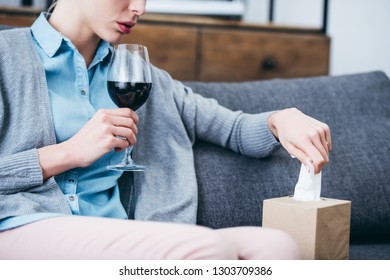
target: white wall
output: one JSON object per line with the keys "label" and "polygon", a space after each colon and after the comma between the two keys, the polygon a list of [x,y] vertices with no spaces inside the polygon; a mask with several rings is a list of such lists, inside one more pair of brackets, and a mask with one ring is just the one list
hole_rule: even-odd
{"label": "white wall", "polygon": [[[328,34],[331,38],[331,48],[330,75],[337,75],[378,70],[384,71],[390,77],[390,0],[330,0],[329,14],[328,19]],[[275,23],[282,24],[290,24],[315,27],[320,27],[322,24],[322,0],[275,0]],[[268,0],[247,0],[249,7],[244,18],[246,21],[253,22],[266,23],[268,16]]]}

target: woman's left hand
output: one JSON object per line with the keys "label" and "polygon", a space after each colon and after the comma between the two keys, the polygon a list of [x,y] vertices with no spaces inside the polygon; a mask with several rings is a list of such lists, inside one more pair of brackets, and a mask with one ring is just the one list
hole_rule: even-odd
{"label": "woman's left hand", "polygon": [[276,112],[270,115],[268,119],[268,125],[275,137],[278,138],[283,147],[293,156],[300,160],[302,163],[307,164],[308,160],[312,162],[315,173],[319,173],[322,169],[329,161],[329,153],[332,148],[331,136],[329,127],[324,123],[304,114],[296,108],[291,108]]}

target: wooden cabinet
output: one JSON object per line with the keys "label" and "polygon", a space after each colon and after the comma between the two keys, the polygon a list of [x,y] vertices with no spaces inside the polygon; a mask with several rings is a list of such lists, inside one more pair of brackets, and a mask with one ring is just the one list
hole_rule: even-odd
{"label": "wooden cabinet", "polygon": [[39,14],[40,12],[39,10],[31,8],[22,8],[14,7],[0,6],[0,24],[5,25],[24,27],[27,26],[31,26],[31,25]]}
{"label": "wooden cabinet", "polygon": [[198,38],[198,30],[193,27],[167,26],[165,25],[155,25],[139,24],[132,30],[131,34],[126,36],[122,42],[131,43],[138,43],[147,46],[151,62],[155,65],[166,70],[174,77],[181,80],[196,80],[198,76],[197,62],[198,56],[197,54],[198,50],[197,42]]}
{"label": "wooden cabinet", "polygon": [[[144,44],[148,47],[151,61],[155,65],[169,72],[175,79],[190,81],[241,81],[276,78],[305,77],[323,75],[327,75],[329,71],[330,38],[317,29],[248,24],[237,21],[198,17],[155,15],[144,15],[130,34],[125,36],[122,42],[128,42]],[[0,24],[4,24],[20,26],[29,26],[39,14],[39,11],[24,9],[0,9]]]}
{"label": "wooden cabinet", "polygon": [[322,75],[328,73],[329,49],[329,40],[326,38],[314,36],[291,34],[285,34],[251,31],[229,30],[217,30],[209,29],[203,31],[202,35],[200,72],[199,79],[203,81],[238,81],[275,78],[280,77],[284,78]]}
{"label": "wooden cabinet", "polygon": [[220,81],[241,81],[278,78],[303,77],[325,75],[329,73],[330,38],[314,29],[310,29],[252,25],[231,21],[173,16],[171,17],[163,16],[145,17],[124,41],[140,43],[149,47],[152,64],[166,70],[175,78],[181,80]]}
{"label": "wooden cabinet", "polygon": [[29,26],[34,22],[35,18],[35,17],[21,15],[11,16],[0,14],[0,24],[8,25],[13,26],[17,26],[22,27]]}

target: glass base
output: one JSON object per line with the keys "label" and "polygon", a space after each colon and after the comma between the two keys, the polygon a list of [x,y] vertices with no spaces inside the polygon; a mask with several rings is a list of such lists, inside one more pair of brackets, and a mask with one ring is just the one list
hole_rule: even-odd
{"label": "glass base", "polygon": [[107,166],[107,169],[111,170],[120,171],[145,171],[146,167],[141,165],[133,164],[129,165],[123,164],[119,164],[115,165],[111,165]]}

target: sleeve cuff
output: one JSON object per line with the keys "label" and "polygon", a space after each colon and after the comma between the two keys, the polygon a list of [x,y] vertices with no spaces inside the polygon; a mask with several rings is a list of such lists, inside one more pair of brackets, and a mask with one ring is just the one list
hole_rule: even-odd
{"label": "sleeve cuff", "polygon": [[37,149],[32,149],[4,157],[0,162],[2,167],[0,171],[1,185],[6,186],[8,190],[1,190],[1,192],[13,193],[27,189],[36,186],[43,184],[43,177],[42,170],[39,163],[38,154]]}
{"label": "sleeve cuff", "polygon": [[268,126],[268,118],[274,111],[270,112],[252,115],[247,115],[245,120],[242,125],[241,130],[241,140],[239,143],[239,148],[241,153],[250,156],[258,158],[268,156],[278,148],[280,147],[280,144],[271,131]]}

